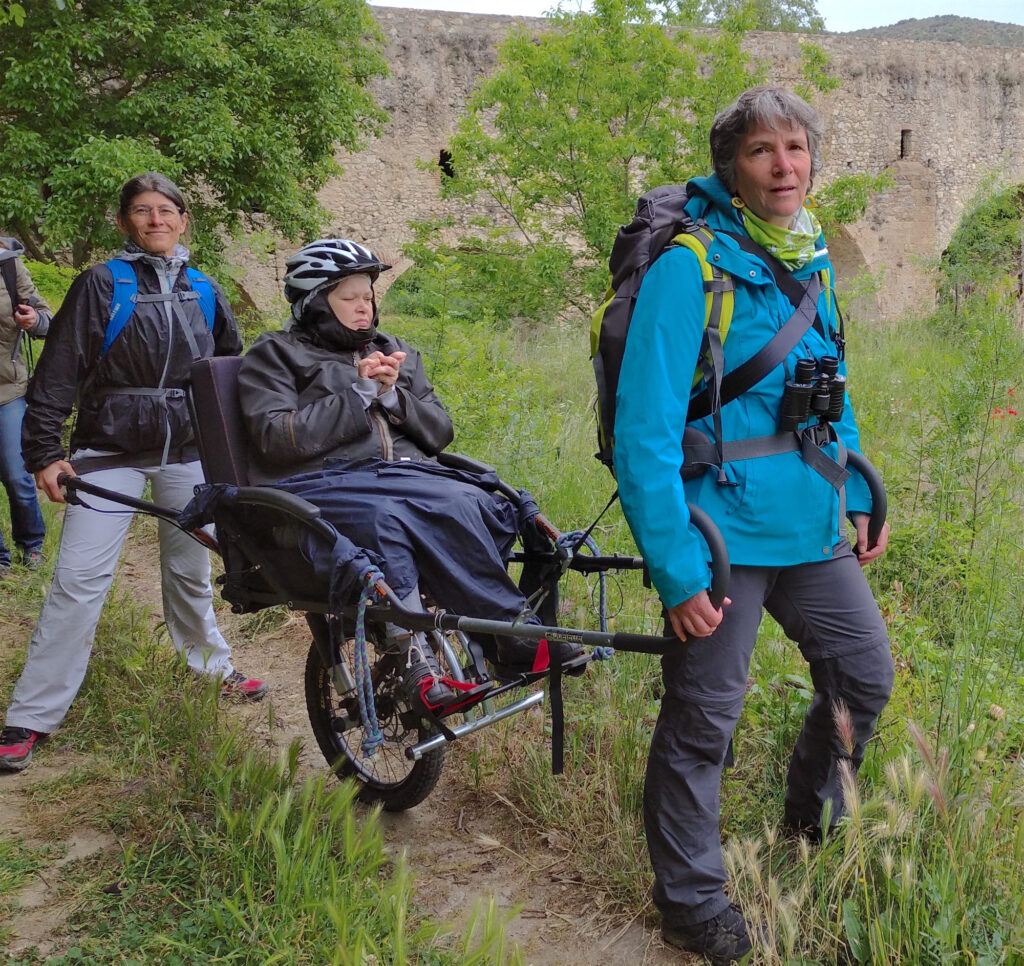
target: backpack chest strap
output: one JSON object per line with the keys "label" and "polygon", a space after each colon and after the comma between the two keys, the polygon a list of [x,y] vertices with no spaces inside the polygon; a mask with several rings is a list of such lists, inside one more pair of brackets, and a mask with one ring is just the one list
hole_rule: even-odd
{"label": "backpack chest strap", "polygon": [[149,303],[170,302],[171,311],[179,325],[189,347],[193,362],[197,361],[203,357],[193,333],[191,324],[185,315],[181,306],[183,302],[199,300],[201,294],[194,290],[151,294],[138,294],[135,299],[136,303]]}
{"label": "backpack chest strap", "polygon": [[181,326],[194,361],[200,357],[191,325],[185,317],[181,307],[184,302],[198,301],[210,332],[214,331],[216,312],[216,296],[209,279],[199,271],[190,267],[183,269],[191,282],[191,289],[152,294],[139,294],[138,281],[134,265],[129,261],[121,259],[112,259],[105,264],[112,276],[113,286],[110,314],[100,352],[101,358],[106,353],[133,315],[137,305],[143,303],[170,302],[172,313]]}
{"label": "backpack chest strap", "polygon": [[137,303],[172,302],[176,301],[180,302],[196,300],[200,299],[200,293],[194,290],[189,290],[185,291],[178,291],[166,293],[148,294],[137,294],[133,300]]}
{"label": "backpack chest strap", "polygon": [[152,397],[160,397],[173,399],[185,397],[185,389],[173,387],[161,388],[139,387],[108,387],[96,390],[91,394],[95,399],[113,395],[130,395]]}

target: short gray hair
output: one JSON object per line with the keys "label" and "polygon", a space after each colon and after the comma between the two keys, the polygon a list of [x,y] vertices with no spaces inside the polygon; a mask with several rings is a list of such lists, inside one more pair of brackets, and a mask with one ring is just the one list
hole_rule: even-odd
{"label": "short gray hair", "polygon": [[173,181],[159,172],[149,171],[135,176],[125,183],[120,190],[119,199],[119,214],[123,219],[127,219],[132,202],[140,194],[151,191],[164,195],[178,208],[180,213],[184,214],[188,210],[186,202],[181,191]]}
{"label": "short gray hair", "polygon": [[811,162],[811,179],[822,167],[821,148],[823,123],[817,111],[799,96],[786,89],[762,85],[744,91],[734,103],[719,113],[715,118],[710,131],[710,146],[713,169],[730,192],[735,191],[735,165],[741,140],[751,129],[762,125],[777,131],[784,128],[799,127],[806,132]]}

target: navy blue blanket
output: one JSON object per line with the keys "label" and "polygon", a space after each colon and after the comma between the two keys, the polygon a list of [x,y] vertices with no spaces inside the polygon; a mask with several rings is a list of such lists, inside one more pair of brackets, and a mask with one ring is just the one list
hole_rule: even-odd
{"label": "navy blue blanket", "polygon": [[[289,478],[271,485],[299,496],[320,508],[322,517],[350,540],[380,560],[386,579],[401,599],[418,587],[445,609],[464,616],[511,621],[523,612],[524,597],[506,571],[506,562],[521,526],[529,527],[538,510],[531,496],[521,491],[519,505],[493,491],[500,482],[494,473],[472,473],[428,462],[369,460],[330,463],[325,469]],[[318,573],[330,572],[325,560],[312,560]],[[314,545],[316,555],[327,552],[322,543]]]}

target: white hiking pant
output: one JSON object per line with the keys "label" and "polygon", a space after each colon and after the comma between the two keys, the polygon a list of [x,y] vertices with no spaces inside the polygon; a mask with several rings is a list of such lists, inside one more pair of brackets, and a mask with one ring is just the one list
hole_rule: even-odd
{"label": "white hiking pant", "polygon": [[[6,714],[6,725],[48,733],[54,731],[66,714],[85,677],[95,633],[133,512],[121,505],[82,494],[91,509],[68,504],[65,513],[60,547],[50,589],[28,646],[27,659]],[[213,608],[209,551],[173,525],[159,521],[159,539],[163,616],[174,647],[186,654],[188,665],[198,673],[229,675],[232,671],[230,648],[218,630]],[[133,497],[141,497],[146,480],[151,481],[154,503],[181,509],[192,499],[194,486],[204,481],[199,462],[142,468],[119,467],[83,474],[82,480]]]}

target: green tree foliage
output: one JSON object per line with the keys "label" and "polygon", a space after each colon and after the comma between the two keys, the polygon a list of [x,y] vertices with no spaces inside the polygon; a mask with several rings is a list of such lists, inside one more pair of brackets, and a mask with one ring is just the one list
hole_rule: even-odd
{"label": "green tree foliage", "polygon": [[895,185],[895,181],[890,171],[884,171],[876,175],[865,174],[841,175],[813,195],[816,206],[815,210],[826,236],[836,225],[854,222],[864,215],[872,196]]}
{"label": "green tree foliage", "polygon": [[693,26],[719,26],[730,21],[741,22],[747,29],[754,30],[793,32],[823,32],[825,28],[824,20],[818,11],[815,0],[670,0],[665,4],[666,21]]}
{"label": "green tree foliage", "polygon": [[[427,272],[449,257],[457,258],[464,273],[464,311],[478,315],[552,317],[569,304],[585,311],[605,284],[606,258],[618,226],[631,217],[638,189],[679,181],[709,166],[707,135],[713,115],[758,78],[740,48],[741,32],[730,25],[716,34],[695,36],[684,30],[666,31],[655,11],[640,0],[596,0],[592,11],[557,12],[550,18],[550,29],[534,37],[522,30],[513,32],[499,49],[499,69],[477,87],[450,146],[454,176],[441,179],[445,198],[493,207],[496,216],[483,224],[456,225],[451,221],[422,224],[410,253]],[[452,244],[438,242],[461,233]],[[472,292],[487,293],[474,303]]]}
{"label": "green tree foliage", "polygon": [[816,93],[829,93],[839,89],[841,83],[832,66],[831,60],[827,52],[816,43],[800,40],[800,70],[802,81],[793,87],[795,92],[807,101],[812,101]]}
{"label": "green tree foliage", "polygon": [[0,26],[12,23],[16,26],[22,26],[25,19],[25,12],[24,8],[21,4],[14,2],[0,3]]}
{"label": "green tree foliage", "polygon": [[146,169],[159,169],[187,189],[195,209],[193,246],[215,256],[223,236],[247,227],[270,227],[293,239],[317,232],[325,216],[315,193],[338,169],[333,156],[337,148],[353,149],[384,120],[365,87],[372,78],[386,73],[379,34],[364,0],[79,0],[74,5],[40,1],[27,4],[22,28],[0,30],[0,224],[18,233],[35,259],[68,252],[77,267],[118,242],[108,216],[118,188],[126,178]]}
{"label": "green tree foliage", "polygon": [[962,218],[941,260],[941,274],[943,282],[940,295],[953,302],[954,310],[974,293],[1007,276],[1020,278],[1024,261],[1024,184],[997,188],[990,179],[979,191],[978,196]]}
{"label": "green tree foliage", "polygon": [[38,290],[55,312],[59,308],[76,274],[73,269],[50,262],[38,262],[25,259],[25,266],[31,273],[32,279]]}

